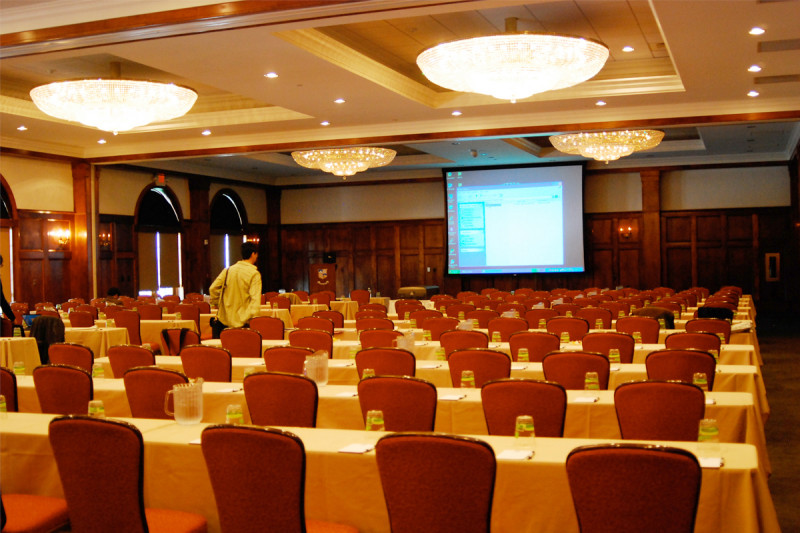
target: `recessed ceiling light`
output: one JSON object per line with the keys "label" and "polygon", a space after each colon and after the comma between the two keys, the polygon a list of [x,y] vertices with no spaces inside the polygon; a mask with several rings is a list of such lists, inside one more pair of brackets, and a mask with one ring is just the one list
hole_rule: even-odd
{"label": "recessed ceiling light", "polygon": [[751,97],[755,97],[759,96],[760,93],[759,92],[755,90],[752,90],[748,92],[747,95]]}
{"label": "recessed ceiling light", "polygon": [[601,100],[598,101],[597,101],[595,105],[598,106],[604,106],[608,104],[605,101]]}
{"label": "recessed ceiling light", "polygon": [[19,131],[27,131],[28,128],[26,126],[22,125],[21,125],[16,129]]}
{"label": "recessed ceiling light", "polygon": [[456,110],[451,113],[452,116],[461,116],[462,114],[462,112],[458,110]]}
{"label": "recessed ceiling light", "polygon": [[100,139],[96,142],[98,142],[98,144],[106,144],[107,141],[104,139]]}
{"label": "recessed ceiling light", "polygon": [[760,27],[754,27],[749,30],[749,34],[752,35],[761,35],[765,33],[765,29]]}
{"label": "recessed ceiling light", "polygon": [[622,49],[623,52],[632,52],[634,51],[634,47],[630,46],[624,46]]}
{"label": "recessed ceiling light", "polygon": [[201,132],[202,135],[207,136],[211,135],[211,131],[207,129]]}
{"label": "recessed ceiling light", "polygon": [[270,78],[277,78],[278,76],[279,75],[275,72],[269,72],[263,76]]}
{"label": "recessed ceiling light", "polygon": [[762,67],[758,65],[754,64],[755,65],[751,65],[748,69],[749,72],[754,72],[752,73],[760,72],[762,69]]}
{"label": "recessed ceiling light", "polygon": [[334,100],[334,103],[340,104],[345,103],[345,99],[343,98],[338,98]]}
{"label": "recessed ceiling light", "polygon": [[329,121],[323,121],[320,123],[322,126],[326,126],[330,125],[330,122]]}

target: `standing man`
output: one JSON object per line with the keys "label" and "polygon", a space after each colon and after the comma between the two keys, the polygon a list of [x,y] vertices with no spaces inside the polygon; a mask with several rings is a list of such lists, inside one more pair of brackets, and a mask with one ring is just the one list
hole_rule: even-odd
{"label": "standing man", "polygon": [[[4,295],[2,287],[2,283],[0,280],[0,307],[4,316],[10,320],[13,324],[16,318],[14,313]],[[0,254],[0,269],[3,265],[3,258]]]}
{"label": "standing man", "polygon": [[228,327],[241,327],[247,325],[250,319],[258,315],[261,298],[262,283],[260,274],[255,265],[258,258],[257,245],[252,242],[244,242],[241,247],[242,259],[220,273],[210,287],[210,305],[218,309],[216,318],[212,323],[212,338],[218,339],[222,330]]}

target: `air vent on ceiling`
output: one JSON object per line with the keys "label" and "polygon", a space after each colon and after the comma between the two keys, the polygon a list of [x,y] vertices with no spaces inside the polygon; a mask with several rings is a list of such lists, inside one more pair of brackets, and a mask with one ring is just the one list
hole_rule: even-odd
{"label": "air vent on ceiling", "polygon": [[800,39],[786,39],[782,40],[763,41],[758,43],[758,52],[774,52],[800,50]]}
{"label": "air vent on ceiling", "polygon": [[800,82],[800,74],[795,74],[793,75],[784,75],[766,76],[762,76],[754,77],[754,82],[757,84],[768,84],[783,83]]}

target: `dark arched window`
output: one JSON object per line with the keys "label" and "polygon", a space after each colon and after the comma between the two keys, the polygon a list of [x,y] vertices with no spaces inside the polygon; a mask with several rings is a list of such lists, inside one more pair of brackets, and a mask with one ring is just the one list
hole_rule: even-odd
{"label": "dark arched window", "polygon": [[138,234],[137,258],[139,267],[138,272],[138,291],[154,291],[159,290],[161,294],[169,294],[169,287],[176,291],[182,284],[182,245],[181,241],[182,219],[179,201],[168,187],[153,186],[143,191],[139,199],[136,216],[136,227]]}
{"label": "dark arched window", "polygon": [[11,211],[12,211],[10,204],[10,197],[4,185],[0,184],[0,219],[12,219]]}
{"label": "dark arched window", "polygon": [[210,205],[210,228],[211,232],[210,245],[212,272],[218,272],[241,259],[241,245],[245,237],[247,222],[247,215],[243,204],[238,194],[230,189],[221,189],[214,196]]}
{"label": "dark arched window", "polygon": [[145,228],[180,231],[181,227],[180,215],[176,206],[177,202],[171,195],[169,190],[163,187],[152,187],[144,193],[139,202],[137,227],[140,231]]}

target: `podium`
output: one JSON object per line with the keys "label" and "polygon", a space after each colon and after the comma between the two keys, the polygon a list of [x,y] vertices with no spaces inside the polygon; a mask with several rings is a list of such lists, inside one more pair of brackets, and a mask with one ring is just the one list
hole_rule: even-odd
{"label": "podium", "polygon": [[309,265],[309,285],[310,293],[314,293],[322,291],[330,291],[336,295],[336,265],[331,263],[318,263]]}

